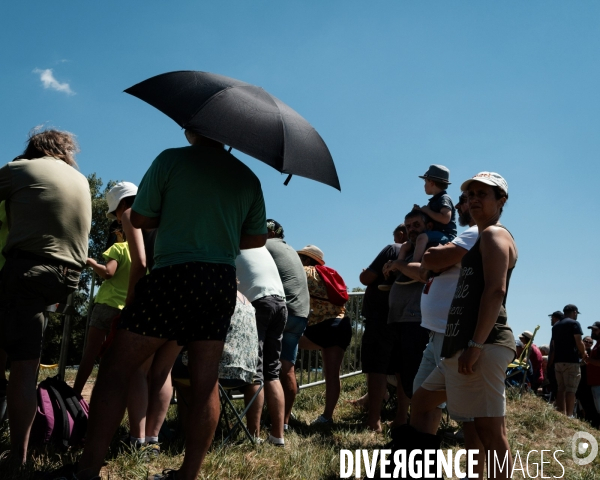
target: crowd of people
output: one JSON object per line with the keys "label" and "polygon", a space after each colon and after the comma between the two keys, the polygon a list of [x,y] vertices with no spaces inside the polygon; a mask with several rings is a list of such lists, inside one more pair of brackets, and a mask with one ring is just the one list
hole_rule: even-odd
{"label": "crowd of people", "polygon": [[[36,409],[36,380],[41,350],[46,306],[60,301],[77,288],[82,269],[89,265],[104,281],[94,301],[87,341],[73,389],[81,393],[100,354],[102,358],[91,401],[85,447],[72,478],[83,480],[98,478],[112,438],[127,409],[131,446],[159,456],[158,434],[172,397],[172,365],[184,364],[190,390],[185,453],[180,470],[154,475],[155,479],[195,480],[215,434],[220,411],[218,381],[243,380],[249,432],[260,442],[262,405],[266,404],[271,426],[265,442],[283,447],[298,386],[294,369],[299,348],[322,351],[326,389],[325,406],[313,425],[332,424],[340,393],[340,367],[352,337],[351,321],[346,312],[347,286],[337,271],[326,264],[324,252],[312,243],[297,251],[285,242],[283,225],[267,217],[259,179],[219,143],[186,129],[189,146],[165,150],[155,159],[138,186],[126,181],[118,183],[107,193],[107,217],[118,223],[118,240],[105,250],[102,263],[87,256],[91,219],[91,200],[87,179],[78,172],[74,157],[77,147],[73,135],[55,130],[34,131],[23,154],[0,169],[0,215],[7,214],[0,233],[5,258],[0,285],[0,363],[11,362],[7,391],[11,444],[9,460],[18,464],[26,462],[30,432]],[[508,182],[496,172],[481,172],[463,182],[456,206],[447,192],[451,171],[442,165],[431,165],[423,176],[425,193],[431,197],[426,205],[415,204],[394,233],[394,242],[384,248],[358,278],[366,287],[363,306],[362,369],[367,375],[367,395],[357,402],[369,408],[364,427],[381,433],[380,410],[391,374],[398,388],[397,412],[391,426],[391,449],[440,448],[436,434],[444,407],[463,424],[466,448],[480,449],[478,469],[482,473],[486,450],[511,460],[505,424],[505,384],[507,367],[523,347],[532,366],[528,380],[535,392],[553,392],[558,411],[572,414],[582,368],[587,368],[592,404],[600,408],[600,356],[597,346],[587,351],[574,304],[551,316],[555,323],[549,352],[532,344],[534,334],[525,330],[516,341],[510,328],[505,307],[510,279],[518,257],[515,240],[499,220],[508,197]],[[593,339],[600,337],[600,321],[591,326]],[[466,229],[458,234],[457,223]]]}

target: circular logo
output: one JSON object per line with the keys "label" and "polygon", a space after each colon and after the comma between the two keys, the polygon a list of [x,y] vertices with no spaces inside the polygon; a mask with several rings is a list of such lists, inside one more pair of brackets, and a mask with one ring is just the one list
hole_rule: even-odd
{"label": "circular logo", "polygon": [[572,453],[573,461],[578,465],[582,466],[591,463],[596,457],[598,453],[598,443],[594,437],[589,433],[580,431],[573,435],[572,440]]}

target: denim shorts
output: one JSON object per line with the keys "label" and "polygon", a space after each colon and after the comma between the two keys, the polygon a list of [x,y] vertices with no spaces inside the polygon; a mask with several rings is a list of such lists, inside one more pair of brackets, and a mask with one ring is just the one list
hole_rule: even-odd
{"label": "denim shorts", "polygon": [[309,319],[292,315],[288,315],[287,322],[283,333],[281,355],[281,359],[295,364],[298,351],[298,343],[306,328],[308,320]]}

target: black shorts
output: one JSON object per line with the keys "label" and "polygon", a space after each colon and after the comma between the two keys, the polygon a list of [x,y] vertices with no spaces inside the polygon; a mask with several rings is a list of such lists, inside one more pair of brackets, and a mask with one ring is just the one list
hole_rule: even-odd
{"label": "black shorts", "polygon": [[314,325],[306,327],[304,334],[308,339],[317,345],[322,348],[327,348],[337,346],[345,350],[350,344],[352,336],[352,329],[350,320],[347,316],[343,318],[338,318],[328,319]]}
{"label": "black shorts", "polygon": [[419,369],[424,351],[429,341],[429,330],[421,326],[420,322],[402,322],[389,324],[394,334],[394,344],[392,362],[394,372],[400,374],[403,390],[408,397],[412,398],[414,380]]}
{"label": "black shorts", "polygon": [[134,303],[123,310],[119,327],[137,334],[177,341],[180,346],[192,341],[209,340],[224,341],[235,309],[237,288],[235,268],[229,265],[199,262],[191,262],[153,269],[150,274],[141,279],[136,285]]}
{"label": "black shorts", "polygon": [[389,375],[394,375],[394,370],[392,360],[392,354],[394,346],[394,331],[387,323],[375,320],[368,320],[364,322],[364,329],[362,339],[361,357],[362,373],[369,373]]}
{"label": "black shorts", "polygon": [[39,264],[43,259],[38,260],[29,258],[14,258],[8,257],[1,273],[0,292],[0,347],[4,349],[11,361],[21,361],[39,359],[41,354],[43,336],[45,323],[44,312],[47,306],[60,302],[64,302],[69,294],[75,291],[78,285],[80,275],[80,271],[59,263],[47,264]]}
{"label": "black shorts", "polygon": [[282,344],[283,331],[285,327],[287,318],[287,309],[285,299],[274,295],[269,295],[251,302],[255,309],[256,322],[259,344],[257,369],[256,370],[256,378],[265,381],[278,380],[281,367],[280,359]]}

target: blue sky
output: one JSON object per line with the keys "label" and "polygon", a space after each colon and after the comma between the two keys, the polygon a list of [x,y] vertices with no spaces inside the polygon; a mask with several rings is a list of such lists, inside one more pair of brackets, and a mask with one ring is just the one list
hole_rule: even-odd
{"label": "blue sky", "polygon": [[168,71],[188,69],[218,73],[259,85],[297,110],[316,128],[327,144],[337,166],[342,192],[296,176],[286,188],[283,176],[258,161],[237,153],[261,178],[269,216],[283,223],[288,242],[298,249],[311,242],[324,250],[327,263],[340,271],[350,287],[359,286],[358,275],[391,239],[391,233],[414,203],[427,203],[419,176],[434,162],[451,168],[451,197],[458,198],[460,183],[480,171],[498,171],[508,180],[510,197],[502,220],[515,236],[520,252],[508,299],[509,321],[516,332],[542,325],[538,344],[547,343],[550,333],[548,314],[570,302],[579,305],[584,328],[600,318],[595,311],[600,266],[597,243],[600,233],[594,199],[599,196],[600,108],[600,4],[596,2],[516,1],[492,2],[460,1],[275,1],[155,2],[7,2],[0,17],[2,108],[0,112],[0,153],[4,163],[23,151],[27,132],[39,123],[77,133],[81,148],[78,160],[82,174],[97,173],[101,178],[139,182],[150,163],[162,149],[186,144],[180,128],[160,112],[121,91],[145,78]]}

